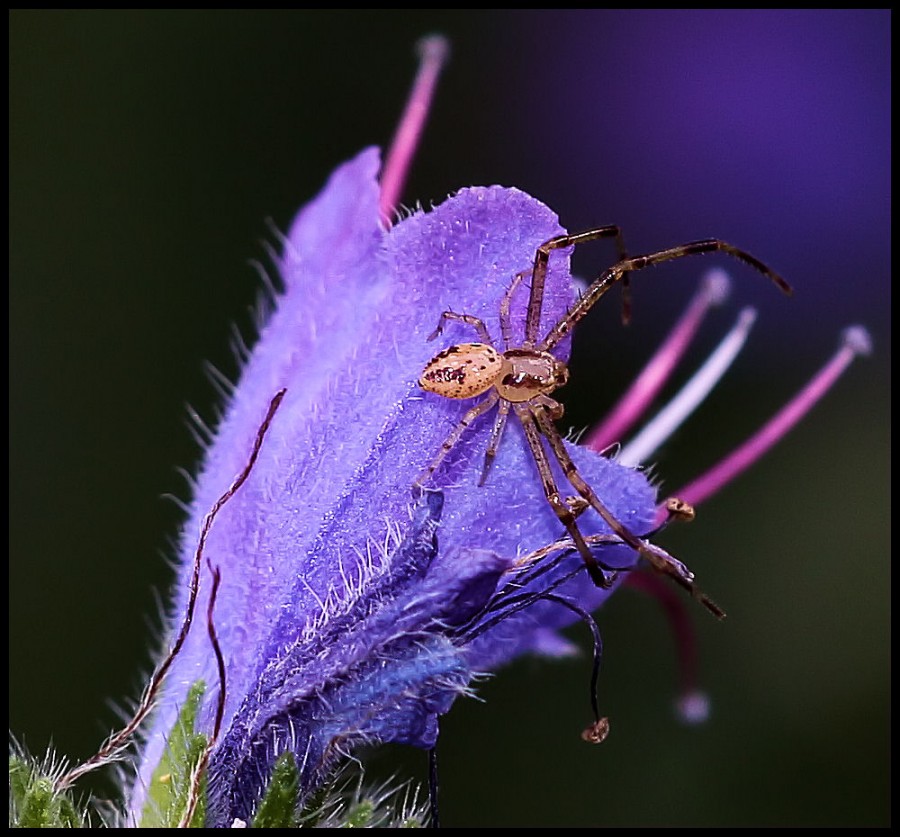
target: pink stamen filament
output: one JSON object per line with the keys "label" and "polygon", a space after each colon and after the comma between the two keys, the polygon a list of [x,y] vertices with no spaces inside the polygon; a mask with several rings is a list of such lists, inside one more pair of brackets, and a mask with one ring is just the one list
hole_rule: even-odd
{"label": "pink stamen filament", "polygon": [[259,456],[265,436],[287,391],[283,388],[272,397],[267,411],[259,427],[247,462],[226,491],[218,499],[204,517],[195,551],[188,591],[187,606],[177,634],[169,650],[151,676],[133,716],[121,730],[109,737],[97,752],[84,762],[61,775],[55,782],[55,788],[62,791],[83,775],[115,760],[130,742],[142,722],[152,710],[166,676],[183,648],[192,624],[199,593],[201,566],[205,545],[219,512],[234,496],[249,478]]}
{"label": "pink stamen filament", "polygon": [[420,63],[404,112],[401,118],[382,171],[379,208],[384,225],[389,228],[401,193],[429,111],[438,78],[449,54],[449,43],[443,36],[434,35],[421,39],[417,45]]}
{"label": "pink stamen filament", "polygon": [[619,441],[641,416],[659,392],[686,351],[710,308],[722,303],[728,295],[730,279],[723,270],[713,270],[708,273],[688,307],[664,342],[643,369],[627,392],[619,401],[608,415],[588,436],[585,443],[592,450],[600,452]]}
{"label": "pink stamen filament", "polygon": [[623,447],[617,458],[618,463],[628,466],[637,466],[649,458],[671,436],[708,396],[730,367],[744,345],[756,317],[756,311],[747,307],[740,314],[736,323],[700,368],[671,400],[645,427],[636,437]]}
{"label": "pink stamen filament", "polygon": [[[860,326],[853,326],[843,332],[841,345],[835,354],[799,393],[753,436],[705,473],[674,494],[695,507],[714,494],[759,459],[777,442],[825,395],[855,358],[860,355],[868,355],[871,351],[871,339],[867,331]],[[662,523],[667,516],[663,505],[657,511],[657,522]]]}
{"label": "pink stamen filament", "polygon": [[698,657],[697,642],[693,624],[685,605],[685,599],[659,575],[647,572],[634,572],[627,575],[623,584],[651,596],[663,609],[676,643],[679,666],[680,691],[676,706],[682,720],[689,724],[705,721],[708,714],[708,698],[698,687]]}

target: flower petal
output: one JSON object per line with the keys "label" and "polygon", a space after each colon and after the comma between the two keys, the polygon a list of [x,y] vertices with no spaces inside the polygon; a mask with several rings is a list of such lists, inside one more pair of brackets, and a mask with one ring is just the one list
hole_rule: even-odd
{"label": "flower petal", "polygon": [[[379,226],[375,154],[371,149],[337,170],[320,196],[300,213],[287,240],[282,265],[286,288],[245,369],[216,440],[207,452],[183,546],[185,578],[201,518],[241,468],[269,400],[282,387],[287,391],[248,481],[221,511],[207,541],[207,554],[223,575],[214,617],[228,673],[224,733],[211,758],[210,821],[219,824],[248,817],[280,752],[291,748],[297,757],[303,792],[313,789],[335,757],[362,740],[433,744],[439,716],[477,673],[526,651],[560,647],[551,631],[571,621],[573,614],[546,601],[494,624],[470,642],[460,626],[476,622],[518,558],[561,538],[565,529],[547,503],[521,428],[511,419],[486,486],[477,485],[493,416],[482,416],[449,453],[432,479],[437,491],[413,492],[413,485],[472,403],[421,392],[416,382],[425,364],[441,347],[473,339],[467,327],[451,322],[439,342],[426,341],[446,309],[479,317],[498,339],[500,302],[516,274],[531,267],[537,245],[562,232],[554,213],[519,190],[494,187],[465,189],[430,212],[418,212],[386,232]],[[638,534],[652,525],[656,494],[642,474],[570,445],[573,460],[618,519]],[[202,632],[193,631],[170,676],[144,756],[142,775],[159,760],[163,736],[192,682],[215,683],[214,662]],[[541,326],[549,330],[574,299],[566,252],[556,251],[550,262]],[[580,572],[564,589],[591,607],[605,598]],[[522,282],[512,300],[513,339],[520,339],[529,289]],[[572,556],[550,572],[536,575],[526,589],[538,592],[582,559]],[[599,518],[587,512],[578,521],[585,534],[609,531]],[[612,546],[609,563],[634,564],[631,550]]]}

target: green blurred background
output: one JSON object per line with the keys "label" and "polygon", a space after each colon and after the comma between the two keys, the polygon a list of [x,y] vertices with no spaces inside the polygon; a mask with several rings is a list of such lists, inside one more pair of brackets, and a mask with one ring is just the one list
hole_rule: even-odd
{"label": "green blurred background", "polygon": [[[660,456],[658,472],[672,491],[730,449],[776,409],[830,353],[844,324],[863,321],[875,335],[876,355],[858,365],[784,444],[665,539],[730,613],[721,625],[696,608],[704,684],[713,698],[712,720],[700,728],[681,727],[671,711],[677,676],[671,636],[657,607],[636,593],[623,590],[598,617],[606,645],[601,702],[614,727],[599,749],[581,743],[590,660],[522,660],[479,688],[485,702],[461,701],[445,721],[440,745],[443,819],[446,826],[781,825],[885,825],[889,823],[890,561],[890,12],[410,12],[10,12],[10,729],[36,753],[51,741],[72,759],[86,757],[116,720],[116,706],[137,695],[155,642],[180,512],[164,495],[187,496],[178,467],[191,468],[199,453],[184,423],[186,403],[212,417],[217,400],[203,363],[236,373],[228,344],[232,323],[247,333],[266,243],[318,189],[332,168],[367,144],[388,144],[414,68],[413,42],[433,30],[448,34],[455,49],[406,192],[407,204],[436,202],[463,185],[497,183],[521,187],[552,206],[571,230],[619,222],[634,253],[706,236],[724,237],[769,261],[798,287],[794,300],[783,300],[749,271],[737,270],[731,310],[716,313],[699,344],[710,347],[745,302],[761,308],[755,338],[720,391]],[[619,394],[691,294],[699,267],[682,263],[635,282],[635,322],[626,332],[611,303],[580,329],[566,402],[571,424],[588,426]],[[372,769],[424,778],[424,754],[392,751],[375,756]],[[575,262],[586,277],[611,256],[600,247]]]}

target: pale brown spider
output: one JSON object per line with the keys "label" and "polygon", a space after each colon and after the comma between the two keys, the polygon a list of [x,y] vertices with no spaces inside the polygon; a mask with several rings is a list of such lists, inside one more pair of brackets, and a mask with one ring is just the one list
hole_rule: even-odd
{"label": "pale brown spider", "polygon": [[[533,267],[518,273],[502,299],[499,315],[504,351],[498,350],[481,318],[445,310],[429,340],[439,337],[447,320],[462,322],[474,328],[482,342],[461,343],[442,350],[426,366],[419,379],[420,388],[455,400],[487,395],[466,412],[444,442],[434,459],[415,482],[422,488],[476,418],[500,404],[487,446],[480,484],[484,483],[497,451],[511,408],[518,417],[537,467],[547,501],[564,526],[596,585],[609,588],[616,574],[606,572],[591,551],[575,520],[586,507],[593,507],[620,540],[688,590],[717,615],[723,615],[720,609],[693,588],[692,575],[684,566],[631,531],[615,517],[580,474],[569,455],[554,422],[563,416],[563,406],[550,396],[568,380],[567,364],[550,353],[602,296],[620,281],[626,286],[629,273],[676,258],[719,251],[741,260],[772,280],[786,295],[792,292],[787,282],[755,257],[718,239],[692,242],[643,256],[625,257],[620,228],[611,225],[572,235],[560,235],[545,242],[536,249]],[[567,313],[540,340],[538,333],[550,252],[607,237],[615,237],[621,259],[600,275]],[[509,305],[514,291],[530,273],[531,289],[525,316],[524,341],[513,347]],[[549,455],[540,438],[544,439],[579,498],[563,499],[551,470]]]}

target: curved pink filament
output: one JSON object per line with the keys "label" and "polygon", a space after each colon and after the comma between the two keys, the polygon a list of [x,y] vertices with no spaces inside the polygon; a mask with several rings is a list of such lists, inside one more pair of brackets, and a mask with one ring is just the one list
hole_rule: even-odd
{"label": "curved pink filament", "polygon": [[[857,325],[844,331],[840,348],[800,392],[757,432],[735,450],[706,472],[678,491],[674,495],[695,507],[714,494],[759,459],[777,442],[788,433],[799,420],[818,402],[840,377],[855,357],[871,353],[871,339],[865,329]],[[657,522],[661,523],[668,517],[663,505],[657,509]]]}
{"label": "curved pink filament", "polygon": [[389,228],[392,224],[392,217],[404,185],[431,103],[438,78],[449,54],[449,45],[446,39],[437,34],[422,39],[417,45],[420,63],[407,103],[388,153],[381,175],[380,212],[384,225]]}
{"label": "curved pink filament", "polygon": [[724,271],[716,270],[709,273],[687,308],[669,335],[640,373],[630,388],[601,423],[589,433],[585,443],[592,450],[600,452],[619,441],[641,416],[659,392],[684,354],[697,332],[708,310],[724,300],[728,292],[729,280]]}

